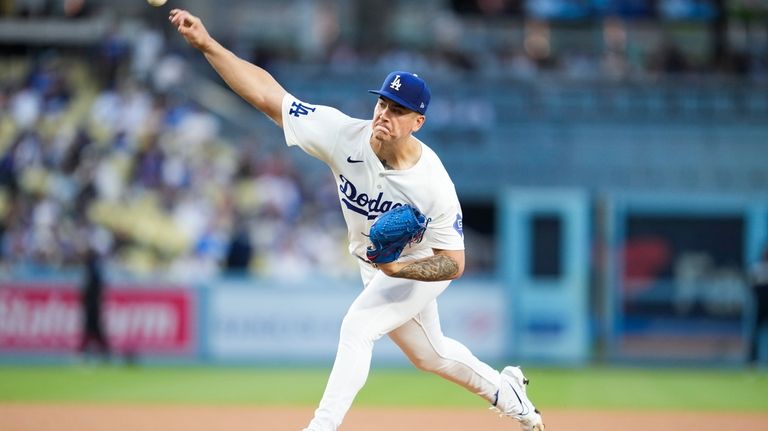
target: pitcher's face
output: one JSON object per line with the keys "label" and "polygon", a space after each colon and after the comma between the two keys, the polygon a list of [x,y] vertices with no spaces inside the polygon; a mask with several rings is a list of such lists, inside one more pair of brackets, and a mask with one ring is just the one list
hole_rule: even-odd
{"label": "pitcher's face", "polygon": [[373,137],[378,140],[383,141],[396,141],[407,137],[421,128],[425,120],[425,116],[381,96],[377,102],[372,121]]}

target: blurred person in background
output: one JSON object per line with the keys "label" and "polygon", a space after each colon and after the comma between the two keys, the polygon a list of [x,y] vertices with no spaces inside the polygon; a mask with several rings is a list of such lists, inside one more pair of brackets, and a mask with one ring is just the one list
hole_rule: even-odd
{"label": "blurred person in background", "polygon": [[253,256],[253,245],[250,238],[250,234],[245,223],[240,220],[232,230],[227,247],[224,268],[228,274],[235,275],[247,275]]}
{"label": "blurred person in background", "polygon": [[83,264],[84,273],[81,292],[81,305],[83,324],[81,338],[78,350],[85,360],[93,351],[105,361],[110,360],[111,350],[105,329],[103,311],[105,283],[101,261],[98,251],[90,245],[84,255]]}
{"label": "blurred person in background", "polygon": [[765,331],[765,326],[768,321],[768,244],[763,250],[760,261],[756,263],[751,272],[750,277],[750,281],[755,310],[750,340],[749,355],[748,359],[749,363],[753,365],[757,364],[760,358],[760,344],[762,336]]}

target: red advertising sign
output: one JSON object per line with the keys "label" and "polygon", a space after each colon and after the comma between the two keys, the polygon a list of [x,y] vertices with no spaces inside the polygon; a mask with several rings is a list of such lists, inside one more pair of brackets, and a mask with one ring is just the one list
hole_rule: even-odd
{"label": "red advertising sign", "polygon": [[[188,289],[171,286],[141,286],[111,285],[105,294],[104,319],[108,338],[112,347],[117,351],[132,351],[142,353],[191,353],[194,343],[194,313],[192,292]],[[83,319],[78,292],[74,285],[43,283],[0,283],[0,351],[28,352],[37,351],[72,351],[78,346],[82,330]]]}

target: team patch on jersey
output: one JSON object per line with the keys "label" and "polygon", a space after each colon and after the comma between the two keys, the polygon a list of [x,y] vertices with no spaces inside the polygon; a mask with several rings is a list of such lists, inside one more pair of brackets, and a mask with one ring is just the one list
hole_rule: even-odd
{"label": "team patch on jersey", "polygon": [[456,219],[453,225],[454,229],[463,237],[463,221],[462,216],[459,212],[456,216]]}
{"label": "team patch on jersey", "polygon": [[289,113],[289,115],[292,115],[296,117],[305,116],[311,112],[315,112],[316,108],[298,101],[294,101],[291,106]]}

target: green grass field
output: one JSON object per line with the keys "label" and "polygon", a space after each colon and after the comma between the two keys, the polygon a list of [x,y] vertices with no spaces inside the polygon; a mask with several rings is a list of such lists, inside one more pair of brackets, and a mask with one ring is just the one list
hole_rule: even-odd
{"label": "green grass field", "polygon": [[[315,405],[320,398],[329,369],[316,369],[181,367],[59,366],[0,366],[0,402],[177,403],[285,405]],[[541,408],[643,409],[768,411],[768,374],[763,372],[743,371],[616,368],[553,369],[525,369],[532,382],[528,392]],[[375,369],[356,400],[356,405],[381,406],[477,407],[482,401],[462,389],[435,376],[409,369]]]}

